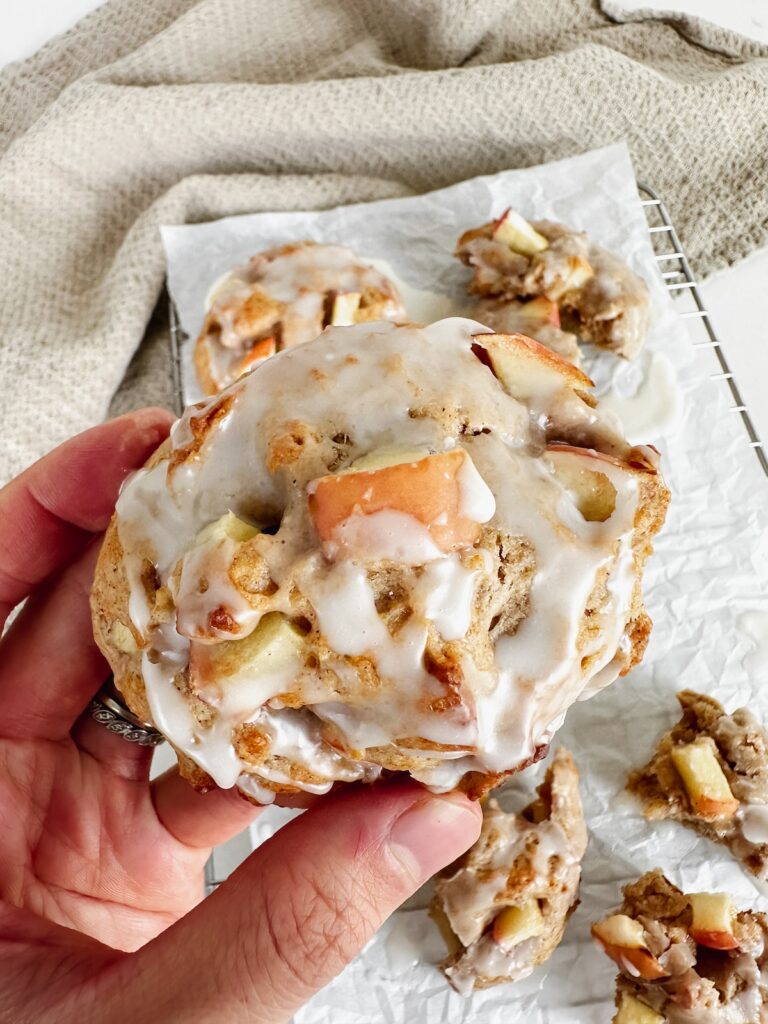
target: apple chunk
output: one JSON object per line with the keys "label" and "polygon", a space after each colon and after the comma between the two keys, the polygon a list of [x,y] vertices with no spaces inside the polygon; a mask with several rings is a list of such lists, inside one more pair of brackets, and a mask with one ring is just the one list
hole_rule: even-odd
{"label": "apple chunk", "polygon": [[272,356],[276,353],[277,349],[276,339],[271,336],[259,340],[253,345],[237,365],[234,376],[239,377],[246,373],[259,363]]}
{"label": "apple chunk", "polygon": [[643,926],[640,922],[624,914],[617,914],[608,917],[592,926],[591,933],[611,959],[630,976],[652,980],[668,975],[647,947]]}
{"label": "apple chunk", "polygon": [[710,736],[701,736],[691,743],[674,747],[671,751],[671,759],[682,781],[690,801],[694,814],[705,820],[715,820],[721,818],[732,818],[739,806],[739,802],[733,795],[717,756],[715,743]]}
{"label": "apple chunk", "polygon": [[593,450],[575,448],[564,445],[550,445],[547,449],[546,458],[553,470],[555,477],[570,494],[584,519],[591,522],[605,522],[615,512],[617,493],[616,488],[606,474],[600,471],[600,463],[606,463],[616,467],[616,461]]}
{"label": "apple chunk", "polygon": [[739,944],[733,933],[733,925],[735,917],[735,910],[729,895],[722,893],[696,893],[688,895],[692,911],[692,924],[689,932],[696,942],[709,948],[722,950],[737,949]]}
{"label": "apple chunk", "polygon": [[540,329],[546,325],[550,325],[559,328],[561,323],[558,304],[543,295],[525,302],[515,303],[513,307],[515,319],[514,327],[518,328],[525,335],[527,327],[532,331]]}
{"label": "apple chunk", "polygon": [[546,250],[549,246],[548,240],[531,226],[522,216],[509,207],[494,224],[493,233],[494,239],[509,246],[513,251],[526,256],[532,256],[539,252]]}
{"label": "apple chunk", "polygon": [[503,948],[510,948],[522,942],[543,932],[545,924],[537,899],[530,899],[520,906],[510,906],[501,911],[493,921],[492,934],[495,943]]}
{"label": "apple chunk", "polygon": [[228,712],[251,712],[290,685],[301,666],[305,644],[302,632],[282,613],[273,612],[263,616],[255,630],[242,639],[227,640],[212,644],[192,643],[190,650],[190,684],[194,692],[205,702],[218,707],[225,706]]}
{"label": "apple chunk", "polygon": [[336,326],[347,326],[356,323],[355,319],[363,294],[359,292],[341,292],[334,294],[330,312],[329,325]]}
{"label": "apple chunk", "polygon": [[562,297],[568,293],[578,290],[594,276],[594,270],[592,266],[588,261],[581,257],[572,257],[569,261],[569,268],[562,287],[558,292],[558,297]]}
{"label": "apple chunk", "polygon": [[209,524],[201,530],[196,539],[196,545],[213,544],[229,539],[239,543],[249,540],[260,532],[258,528],[238,517],[230,511],[217,520]]}
{"label": "apple chunk", "polygon": [[528,320],[542,325],[548,323],[559,328],[561,324],[559,310],[556,302],[553,301],[545,296],[540,296],[524,303],[520,311],[520,316]]}
{"label": "apple chunk", "polygon": [[473,348],[481,359],[485,361],[477,352],[477,348],[483,349],[491,369],[509,395],[520,401],[527,402],[533,399],[546,399],[566,387],[578,394],[582,394],[594,385],[587,375],[542,344],[521,334],[498,334],[490,333],[475,335]]}
{"label": "apple chunk", "polygon": [[647,1005],[628,993],[623,993],[620,1006],[618,1012],[614,1018],[613,1024],[664,1024],[666,1018]]}
{"label": "apple chunk", "polygon": [[323,477],[309,484],[309,508],[321,542],[333,541],[336,529],[352,516],[367,516],[388,510],[411,516],[428,529],[431,539],[439,549],[448,552],[474,545],[480,536],[481,521],[467,514],[467,506],[476,504],[465,493],[467,482],[472,480],[467,471],[477,476],[468,454],[462,448],[434,454],[409,450],[404,454],[396,449],[387,449],[379,455],[373,453],[367,460],[340,473]]}

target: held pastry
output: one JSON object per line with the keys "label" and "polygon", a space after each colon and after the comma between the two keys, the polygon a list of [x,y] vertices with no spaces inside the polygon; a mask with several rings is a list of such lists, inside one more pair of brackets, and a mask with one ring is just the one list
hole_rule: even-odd
{"label": "held pastry", "polygon": [[438,877],[430,913],[443,932],[451,952],[441,967],[454,989],[467,996],[473,989],[523,979],[548,958],[560,942],[568,919],[577,905],[582,860],[588,840],[578,788],[579,775],[570,753],[561,747],[557,752],[534,801],[518,814],[505,813],[492,798],[484,808],[482,833],[474,846]]}
{"label": "held pastry", "polygon": [[380,320],[406,321],[406,314],[396,287],[388,278],[360,260],[351,249],[338,245],[323,245],[304,241],[275,248],[254,255],[246,266],[236,269],[213,289],[204,325],[194,347],[194,363],[200,384],[206,394],[213,395],[259,363],[279,351],[314,338],[328,325],[343,325]]}
{"label": "held pastry", "polygon": [[[504,321],[519,314],[516,304],[520,298],[543,297],[558,305],[568,328],[572,327],[580,337],[630,360],[638,354],[647,334],[649,319],[649,297],[647,285],[618,258],[597,244],[588,242],[587,235],[551,221],[528,221],[509,208],[499,219],[467,231],[458,240],[456,255],[475,272],[468,289],[484,298],[477,317],[498,330],[509,330]],[[568,358],[569,341],[549,332],[552,339],[536,334],[537,338]]]}
{"label": "held pastry", "polygon": [[178,751],[184,774],[197,786],[237,787],[262,802],[285,790],[327,791],[334,782],[373,780],[383,772],[406,772],[438,791],[484,792],[504,776],[542,756],[571,703],[597,692],[640,660],[651,628],[640,593],[642,569],[665,513],[668,497],[653,448],[629,446],[589,393],[590,379],[529,338],[493,334],[472,320],[446,319],[425,328],[380,323],[331,328],[312,342],[278,353],[209,402],[188,409],[160,450],[124,487],[101,553],[92,599],[96,637],[130,706],[164,733]]}
{"label": "held pastry", "polygon": [[747,911],[737,913],[729,895],[722,893],[685,894],[669,882],[657,868],[624,888],[624,902],[618,912],[592,925],[592,933],[600,948],[619,965],[614,1024],[761,1024],[768,1019],[768,986],[764,978],[768,959],[768,919],[765,914]]}
{"label": "held pastry", "polygon": [[729,715],[714,698],[691,691],[683,691],[677,695],[683,711],[682,719],[662,738],[649,764],[629,775],[628,788],[643,801],[646,816],[650,819],[670,818],[688,825],[714,841],[727,845],[752,873],[762,879],[768,879],[768,734],[748,709],[742,707]]}

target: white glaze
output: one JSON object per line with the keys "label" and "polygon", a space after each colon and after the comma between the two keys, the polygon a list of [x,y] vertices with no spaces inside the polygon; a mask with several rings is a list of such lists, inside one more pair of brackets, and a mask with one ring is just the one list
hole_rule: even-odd
{"label": "white glaze", "polygon": [[768,805],[758,804],[743,804],[736,813],[741,833],[748,842],[758,845],[763,844],[768,844]]}
{"label": "white glaze", "polygon": [[465,636],[470,624],[472,609],[472,600],[476,573],[463,567],[457,554],[428,563],[413,592],[414,607],[427,619],[433,622],[444,640],[458,640]]}
{"label": "white glaze", "polygon": [[332,540],[323,544],[323,550],[327,558],[335,560],[341,557],[354,557],[365,558],[369,561],[389,560],[408,565],[421,565],[441,557],[442,553],[433,541],[428,528],[409,514],[390,509],[384,509],[374,513],[365,515],[352,514],[335,528]]}
{"label": "white glaze", "polygon": [[[177,612],[176,620],[178,632],[192,639],[197,638],[209,642],[216,639],[228,640],[249,633],[258,622],[259,616],[231,581],[228,571],[237,549],[237,542],[228,536],[218,536],[196,544],[183,556],[178,586],[169,581]],[[236,629],[222,630],[210,624],[210,614],[220,608],[225,608]],[[200,581],[204,581],[204,592],[200,586]]]}
{"label": "white glaze", "polygon": [[614,377],[611,388],[600,399],[601,407],[616,414],[621,422],[628,440],[632,443],[661,438],[669,435],[677,426],[682,412],[682,395],[673,364],[665,354],[653,352],[631,364],[622,363]]}
{"label": "white glaze", "polygon": [[480,523],[486,523],[492,518],[496,510],[496,502],[492,492],[476,468],[471,458],[464,458],[457,475],[460,493],[459,506],[458,510],[460,515]]}

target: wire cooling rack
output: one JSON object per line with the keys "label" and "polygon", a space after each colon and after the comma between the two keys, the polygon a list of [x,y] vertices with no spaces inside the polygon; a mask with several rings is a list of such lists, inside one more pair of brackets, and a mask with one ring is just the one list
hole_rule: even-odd
{"label": "wire cooling rack", "polygon": [[[702,338],[692,340],[693,348],[712,350],[718,368],[709,376],[715,380],[722,380],[727,386],[733,401],[731,411],[739,415],[746,431],[746,442],[754,451],[764,473],[768,478],[768,458],[730,367],[721,341],[717,334],[686,255],[665,203],[654,189],[639,181],[638,188],[660,274],[668,291],[673,297],[681,319],[698,321]],[[176,408],[180,415],[185,403],[182,374],[181,347],[186,337],[181,327],[173,301],[169,301],[171,369]],[[226,849],[229,844],[214,851],[205,867],[205,890],[207,895],[223,882],[228,872],[248,851],[248,845],[238,838],[239,850]],[[700,332],[691,330],[693,336]]]}
{"label": "wire cooling rack", "polygon": [[734,404],[729,408],[741,417],[747,436],[747,444],[753,449],[763,471],[768,477],[768,461],[763,443],[758,434],[730,367],[722,343],[715,330],[709,313],[704,304],[688,260],[666,206],[654,189],[639,181],[638,188],[648,223],[656,260],[666,288],[683,308],[678,309],[681,319],[698,319],[705,337],[692,341],[694,349],[712,349],[720,370],[711,374],[711,379],[726,381]]}
{"label": "wire cooling rack", "polygon": [[[729,389],[733,402],[730,410],[741,417],[747,436],[747,443],[754,451],[764,473],[768,478],[768,457],[729,365],[722,343],[716,332],[709,313],[704,303],[688,259],[665,204],[656,191],[646,183],[638,182],[641,205],[644,209],[659,271],[666,287],[676,302],[681,319],[698,320],[703,337],[691,342],[695,349],[712,349],[720,371],[710,374],[713,379],[724,381]],[[181,414],[185,405],[181,357],[181,346],[186,337],[180,324],[174,303],[169,300],[171,367],[173,391],[177,414]]]}

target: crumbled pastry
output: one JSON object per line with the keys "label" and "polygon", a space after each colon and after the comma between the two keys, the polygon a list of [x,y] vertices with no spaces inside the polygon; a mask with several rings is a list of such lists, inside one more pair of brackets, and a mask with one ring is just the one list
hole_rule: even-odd
{"label": "crumbled pastry", "polygon": [[278,351],[315,338],[328,325],[343,325],[380,320],[405,321],[406,314],[396,287],[388,278],[359,259],[351,249],[338,245],[323,245],[304,241],[274,248],[255,255],[246,266],[234,270],[217,285],[210,296],[205,322],[194,347],[194,363],[199,381],[206,394],[213,395]]}
{"label": "crumbled pastry", "polygon": [[[499,219],[465,232],[458,241],[456,255],[474,271],[469,290],[483,298],[476,317],[495,329],[504,330],[520,313],[518,300],[542,297],[559,306],[567,333],[574,330],[581,338],[629,359],[637,355],[645,339],[649,320],[649,296],[646,284],[618,258],[597,244],[588,242],[587,235],[551,221],[528,221],[509,208]],[[545,336],[532,335],[569,359],[568,349],[572,343],[551,331],[545,331]]]}
{"label": "crumbled pastry", "polygon": [[747,708],[738,709],[729,716],[714,698],[691,691],[683,691],[677,695],[683,712],[681,720],[662,739],[649,763],[629,776],[628,789],[643,801],[645,815],[650,819],[671,818],[692,827],[714,841],[727,845],[752,873],[762,879],[768,878],[768,734]]}
{"label": "crumbled pastry", "polygon": [[593,925],[592,934],[599,945],[619,966],[614,1024],[764,1024],[768,1019],[768,985],[765,974],[768,963],[768,919],[765,914],[748,911],[736,912],[729,895],[722,893],[685,894],[671,884],[657,868],[624,888],[624,902],[617,912]]}
{"label": "crumbled pastry", "polygon": [[481,836],[470,850],[437,877],[435,896],[430,911],[445,937],[451,952],[441,967],[452,986],[465,996],[474,989],[524,979],[540,964],[547,960],[560,942],[568,918],[577,905],[582,858],[586,848],[587,838],[578,786],[579,775],[569,752],[562,748],[557,751],[534,801],[517,814],[504,812],[493,797],[485,804]]}
{"label": "crumbled pastry", "polygon": [[379,323],[330,328],[314,341],[280,352],[214,399],[187,410],[150,463],[124,486],[101,554],[92,599],[95,635],[131,708],[162,731],[177,749],[184,775],[200,788],[236,786],[262,803],[282,791],[326,792],[334,783],[373,779],[385,771],[405,772],[439,792],[459,787],[476,796],[543,754],[570,705],[606,686],[640,660],[652,626],[642,604],[641,574],[669,500],[653,448],[630,446],[596,406],[587,376],[537,343],[518,335],[496,335],[471,320],[448,319],[424,328]]}

